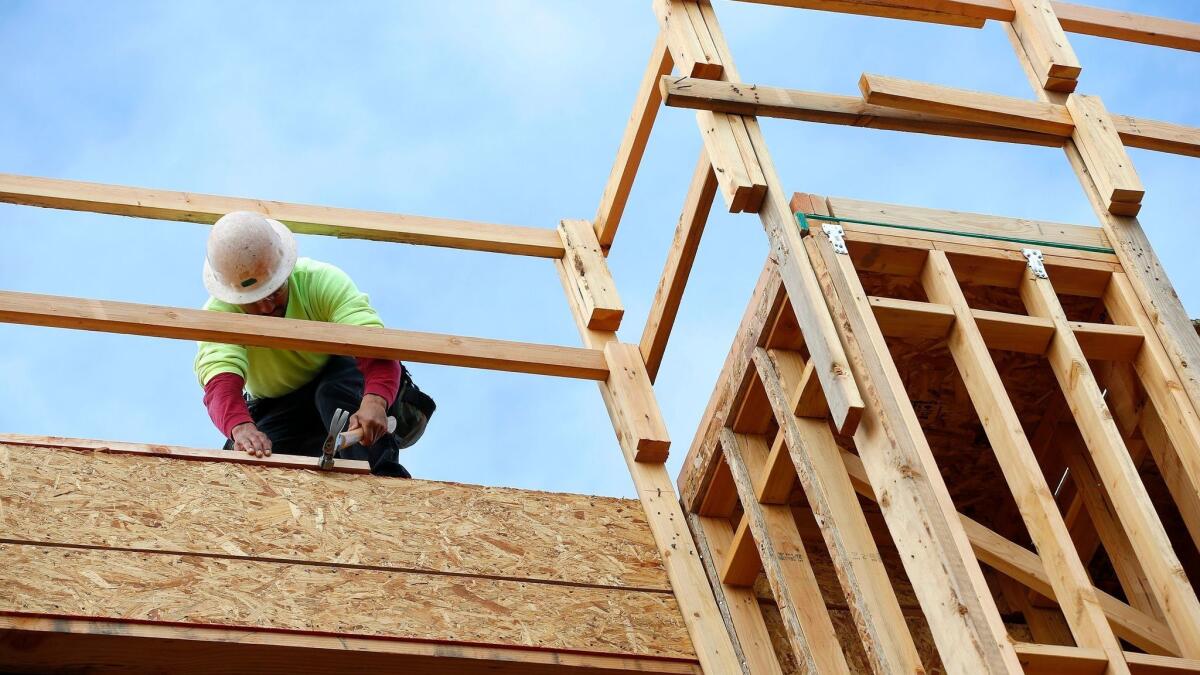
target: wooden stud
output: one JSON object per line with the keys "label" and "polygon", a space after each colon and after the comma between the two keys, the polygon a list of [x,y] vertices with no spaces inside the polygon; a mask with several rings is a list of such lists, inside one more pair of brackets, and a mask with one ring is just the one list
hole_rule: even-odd
{"label": "wooden stud", "polygon": [[280,221],[295,233],[413,244],[560,259],[563,253],[561,242],[553,231],[546,228],[525,227],[290,203],[6,174],[0,174],[0,202],[42,207],[165,220],[211,224],[228,212],[241,210],[252,211]]}
{"label": "wooden stud", "polygon": [[759,502],[765,504],[787,504],[797,479],[796,470],[785,440],[785,436],[782,432],[777,434],[765,463],[765,469],[759,478],[755,479],[755,493]]}
{"label": "wooden stud", "polygon": [[755,350],[754,361],[766,389],[788,449],[811,508],[821,526],[821,531],[873,670],[878,673],[921,673],[924,669],[865,516],[840,457],[840,451],[825,419],[796,418],[787,393],[798,388],[804,372],[796,361],[777,349],[769,353],[762,348]]}
{"label": "wooden stud", "polygon": [[[925,108],[932,102],[955,114],[949,116],[869,103],[858,97],[787,89],[756,84],[725,82],[665,75],[660,82],[661,95],[667,106],[887,130],[1052,147],[1061,147],[1072,132],[1075,122],[1063,105],[1017,99],[983,94],[987,99],[964,101],[952,96],[957,90],[919,83],[930,98],[905,104],[913,108]],[[1191,156],[1200,156],[1200,128],[1125,115],[1112,114],[1113,126],[1125,146]],[[1027,113],[1007,120],[1017,128],[967,121],[971,118],[993,118],[1000,111]],[[1023,130],[1028,127],[1063,129],[1056,123],[1064,118],[1068,126],[1064,132],[1046,133]]]}
{"label": "wooden stud", "polygon": [[968,90],[945,87],[880,75],[863,73],[859,81],[859,86],[865,101],[869,104],[892,107],[995,126],[1007,127],[1056,136],[1069,136],[1074,127],[1071,115],[1063,106]]}
{"label": "wooden stud", "polygon": [[733,213],[746,211],[750,207],[752,200],[760,191],[761,186],[753,183],[750,170],[745,163],[745,156],[734,129],[741,124],[740,119],[736,125],[730,115],[705,111],[699,111],[696,116],[708,157],[711,163],[729,211]]}
{"label": "wooden stud", "polygon": [[763,568],[782,616],[796,660],[809,672],[830,673],[850,673],[824,602],[804,545],[789,507],[782,505],[762,505],[757,502],[750,477],[764,470],[765,459],[769,451],[761,437],[735,434],[724,428],[721,439],[725,454],[729,460],[753,538],[758,547]]}
{"label": "wooden stud", "polygon": [[748,519],[744,515],[734,533],[722,566],[720,577],[720,582],[725,585],[736,587],[752,587],[762,568],[758,553],[753,536],[750,532]]}
{"label": "wooden stud", "polygon": [[[741,667],[714,596],[668,472],[663,462],[637,462],[638,449],[628,427],[628,416],[622,412],[621,404],[607,385],[601,384],[600,389],[650,528],[653,535],[698,659],[706,673],[737,673]],[[570,272],[561,260],[554,262],[583,342],[591,349],[602,350],[618,339],[614,332],[593,330],[587,327],[586,315],[573,294]],[[637,358],[634,366],[642,361],[637,346],[629,345],[625,355],[627,362]],[[650,387],[644,396],[652,400],[654,394],[642,364],[641,386]]]}
{"label": "wooden stud", "polygon": [[[718,601],[726,615],[726,620],[735,639],[734,644],[744,665],[744,675],[782,675],[782,671],[756,595],[753,589],[719,584],[713,589],[718,596]],[[709,554],[706,567],[711,560],[710,579],[719,579],[718,570],[732,549],[734,532],[726,519],[688,514],[689,522],[693,524],[693,533],[700,532],[696,538],[699,544],[707,547]]]}
{"label": "wooden stud", "polygon": [[670,446],[669,434],[663,421],[643,362],[636,346],[614,341],[604,344],[604,354],[610,370],[607,385],[616,414],[623,420],[622,432],[628,435],[627,442],[636,449],[634,459],[639,462],[665,462]]}
{"label": "wooden stud", "polygon": [[570,278],[572,289],[586,314],[588,328],[595,330],[615,331],[619,328],[624,312],[616,287],[606,264],[603,251],[591,225],[583,220],[561,220],[558,230],[564,246],[564,263],[571,271]]}
{"label": "wooden stud", "polygon": [[950,306],[956,319],[947,343],[974,405],[994,453],[1040,555],[1078,646],[1100,650],[1107,657],[1109,673],[1128,672],[1119,643],[1108,626],[1086,569],[1072,546],[1069,534],[1011,401],[1005,393],[1005,388],[948,259],[943,252],[931,250],[922,281],[929,299]]}
{"label": "wooden stud", "polygon": [[1160,471],[1177,503],[1194,543],[1200,550],[1200,452],[1200,418],[1188,400],[1162,344],[1154,333],[1151,321],[1138,302],[1129,279],[1124,273],[1113,277],[1105,297],[1105,304],[1114,321],[1127,325],[1149,336],[1133,361],[1139,379],[1153,406],[1151,424],[1142,426],[1156,430],[1160,425],[1169,443],[1163,443],[1156,434],[1152,446]]}
{"label": "wooden stud", "polygon": [[1056,1],[1051,4],[1064,31],[1191,51],[1200,51],[1200,25],[1190,22],[1143,15],[1117,10],[1080,5]]}
{"label": "wooden stud", "polygon": [[688,10],[688,4],[695,4],[697,0],[654,0],[654,9],[659,20],[660,25],[667,36],[668,45],[675,63],[683,74],[692,77],[711,79],[719,79],[723,73],[723,66],[721,61],[705,51],[706,46],[712,49],[712,35],[699,35]]}
{"label": "wooden stud", "polygon": [[1156,598],[1179,643],[1182,655],[1189,657],[1200,656],[1200,604],[1183,570],[1143,485],[1079,344],[1075,338],[1050,281],[1038,278],[1029,271],[1019,292],[1031,315],[1049,318],[1055,323],[1055,334],[1047,354],[1048,360],[1076,419],[1097,472],[1150,582]]}
{"label": "wooden stud", "polygon": [[1073,94],[1066,99],[1066,107],[1076,123],[1072,138],[1102,198],[1107,201],[1109,213],[1129,216],[1137,215],[1145,190],[1117,133],[1114,123],[1099,97]]}
{"label": "wooden stud", "polygon": [[[805,241],[821,273],[820,277],[847,348],[858,381],[869,404],[854,439],[889,528],[947,669],[963,672],[1022,672],[970,545],[899,376],[849,256],[834,253],[828,242],[814,236]],[[827,215],[829,211],[821,199],[810,199],[805,211]]]}
{"label": "wooden stud", "polygon": [[664,268],[655,293],[639,345],[651,382],[655,381],[680,305],[717,188],[717,181],[707,156],[702,152],[696,166]]}
{"label": "wooden stud", "polygon": [[812,361],[808,360],[804,365],[798,384],[790,400],[791,406],[795,414],[800,417],[825,418],[828,414],[828,406],[824,398],[824,394],[820,387],[820,383],[815,373],[815,367]]}
{"label": "wooden stud", "polygon": [[0,322],[235,344],[486,369],[599,380],[607,377],[608,369],[599,350],[359,326],[130,303],[0,291]]}
{"label": "wooden stud", "polygon": [[636,96],[633,108],[618,150],[616,159],[605,186],[594,222],[596,235],[601,245],[605,250],[612,245],[625,208],[653,126],[662,101],[658,86],[658,78],[670,74],[674,63],[667,45],[665,32],[660,31],[656,39],[646,71]]}
{"label": "wooden stud", "polygon": [[1070,646],[1017,643],[1015,646],[1026,675],[1100,675],[1109,670],[1110,660],[1104,651],[1098,649]]}
{"label": "wooden stud", "polygon": [[1044,89],[1067,92],[1074,91],[1081,68],[1050,5],[1050,0],[1012,0],[1015,13],[1010,25],[1023,39],[1025,43],[1034,46],[1030,53],[1031,61]]}

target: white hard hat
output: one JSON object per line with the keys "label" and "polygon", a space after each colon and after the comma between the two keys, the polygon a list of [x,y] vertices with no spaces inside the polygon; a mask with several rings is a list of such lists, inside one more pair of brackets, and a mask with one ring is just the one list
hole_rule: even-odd
{"label": "white hard hat", "polygon": [[223,216],[214,225],[207,240],[207,253],[203,273],[204,285],[211,295],[224,302],[241,305],[260,301],[281,287],[291,273],[297,258],[296,242],[291,232],[280,222],[257,213],[246,211],[236,211]]}

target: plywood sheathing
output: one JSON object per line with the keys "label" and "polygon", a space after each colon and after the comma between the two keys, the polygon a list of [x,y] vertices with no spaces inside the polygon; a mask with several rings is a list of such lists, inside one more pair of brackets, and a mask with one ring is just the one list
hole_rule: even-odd
{"label": "plywood sheathing", "polygon": [[251,627],[345,635],[389,637],[690,659],[695,655],[673,597],[667,594],[442,575],[116,550],[99,550],[0,543],[0,611],[10,613]]}
{"label": "plywood sheathing", "polygon": [[670,587],[639,504],[629,500],[422,481],[387,481],[370,477],[210,462],[0,444],[0,530],[4,539],[343,564],[415,571],[529,579],[560,583],[669,591]]}

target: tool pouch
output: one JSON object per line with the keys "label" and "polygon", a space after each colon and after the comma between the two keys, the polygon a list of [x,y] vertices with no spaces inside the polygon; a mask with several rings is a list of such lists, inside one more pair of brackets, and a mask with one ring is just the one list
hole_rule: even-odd
{"label": "tool pouch", "polygon": [[436,404],[432,398],[420,390],[413,381],[408,368],[402,364],[401,380],[398,392],[389,412],[397,421],[396,429],[394,433],[399,449],[410,447],[422,437],[429,421],[436,409]]}

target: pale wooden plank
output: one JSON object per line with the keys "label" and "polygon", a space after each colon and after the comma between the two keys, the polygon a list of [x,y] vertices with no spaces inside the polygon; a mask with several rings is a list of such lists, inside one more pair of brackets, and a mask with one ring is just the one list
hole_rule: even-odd
{"label": "pale wooden plank", "polygon": [[572,272],[570,279],[575,293],[587,317],[588,327],[594,330],[618,330],[624,314],[624,310],[613,279],[604,260],[604,253],[592,227],[588,222],[579,220],[561,220],[558,229],[564,248],[563,262]]}
{"label": "pale wooden plank", "polygon": [[723,585],[746,588],[752,587],[760,572],[763,568],[753,536],[750,531],[748,519],[743,516],[734,532],[721,568],[719,580]]}
{"label": "pale wooden plank", "polygon": [[[836,215],[843,218],[914,226],[938,230],[989,235],[998,235],[1015,238],[1101,248],[1109,248],[1110,244],[1102,229],[1097,227],[956,211],[933,209],[865,201],[841,197],[828,197],[830,207]],[[918,238],[926,235],[918,231],[896,230],[895,235]],[[976,246],[982,245],[985,240],[971,239]],[[1013,244],[1004,244],[1012,252]]]}
{"label": "pale wooden plank", "polygon": [[820,383],[815,371],[815,364],[810,360],[806,360],[804,365],[801,376],[795,390],[790,399],[792,409],[796,415],[800,417],[825,418],[828,414],[828,406],[824,398],[824,394],[820,387]]}
{"label": "pale wooden plank", "polygon": [[1200,604],[1184,572],[1142,483],[1093,374],[1067,320],[1050,281],[1036,278],[1030,271],[1019,292],[1031,315],[1049,318],[1054,321],[1056,329],[1047,357],[1080,429],[1097,472],[1151,584],[1155,597],[1178,641],[1182,655],[1188,657],[1200,656]]}
{"label": "pale wooden plank", "polygon": [[752,182],[751,173],[745,162],[730,116],[724,113],[715,113],[707,111],[698,111],[696,117],[708,158],[712,165],[729,212],[734,213],[745,211],[759,188]]}
{"label": "pale wooden plank", "polygon": [[942,251],[931,251],[922,278],[922,284],[929,299],[950,306],[956,317],[947,345],[959,370],[994,453],[1033,541],[1039,552],[1076,642],[1080,647],[1097,649],[1106,657],[1108,673],[1128,673],[1120,645],[1108,625],[1083,562],[1079,558],[1053,496],[1022,427],[1021,420],[1006,393],[1005,387],[948,259]]}
{"label": "pale wooden plank", "polygon": [[604,355],[609,368],[609,377],[606,383],[617,415],[622,419],[621,432],[635,452],[634,459],[639,462],[664,462],[668,455],[670,444],[669,436],[638,348],[633,345],[612,341],[604,345]]}
{"label": "pale wooden plank", "polygon": [[1063,106],[988,93],[948,87],[874,74],[864,73],[858,82],[865,101],[869,104],[885,106],[976,122],[982,124],[1007,127],[1057,136],[1069,136],[1075,127],[1070,114]]}
{"label": "pale wooden plank", "polygon": [[733,433],[728,429],[722,429],[721,442],[733,473],[745,513],[745,518],[757,546],[763,569],[782,616],[795,659],[810,672],[849,674],[849,669],[842,651],[790,508],[785,505],[762,505],[755,497],[751,476],[765,470],[765,459],[769,451],[761,437]]}
{"label": "pale wooden plank", "polygon": [[654,0],[654,10],[658,18],[660,25],[667,36],[667,42],[675,64],[683,74],[693,77],[712,79],[719,79],[723,73],[723,63],[705,52],[705,46],[711,47],[711,35],[706,36],[703,43],[688,13],[687,4],[696,2],[693,0]]}
{"label": "pale wooden plank", "polygon": [[1055,0],[1053,7],[1059,22],[1065,31],[1114,39],[1191,51],[1200,51],[1200,24],[1184,21],[1138,14],[1119,10],[1079,5]]}
{"label": "pale wooden plank", "polygon": [[[735,647],[740,647],[740,653],[745,665],[744,675],[782,675],[782,669],[776,656],[754,589],[722,585],[715,589],[719,596],[724,595],[724,608],[728,614],[727,619],[736,638]],[[717,578],[716,570],[732,549],[734,532],[726,519],[705,517],[689,514],[689,522],[698,524],[708,548],[712,559],[711,578]]]}
{"label": "pale wooden plank", "polygon": [[840,457],[840,451],[825,419],[796,418],[787,393],[799,386],[804,370],[782,350],[769,351],[759,348],[754,353],[755,365],[765,386],[788,450],[809,504],[821,527],[821,533],[835,567],[866,654],[875,673],[916,673],[924,670],[870,528]]}
{"label": "pale wooden plank", "polygon": [[1127,362],[1134,361],[1144,345],[1144,334],[1140,327],[1073,321],[1069,323],[1087,359],[1092,360]]}
{"label": "pale wooden plank", "polygon": [[1112,114],[1113,123],[1121,140],[1126,146],[1196,157],[1200,155],[1200,128],[1166,122],[1117,114]]}
{"label": "pale wooden plank", "polygon": [[1182,675],[1200,673],[1200,660],[1175,658],[1155,655],[1126,652],[1126,658],[1135,675]]}
{"label": "pale wooden plank", "polygon": [[1031,46],[1029,56],[1043,88],[1067,92],[1074,91],[1081,67],[1054,13],[1049,0],[1011,0],[1015,13],[1010,25],[1023,39],[1026,44]]}
{"label": "pale wooden plank", "polygon": [[185,675],[241,675],[247,671],[267,675],[289,675],[300,672],[316,675],[335,675],[348,672],[379,672],[400,668],[408,675],[439,675],[450,671],[462,675],[615,675],[631,673],[660,673],[664,675],[702,675],[697,663],[657,659],[562,652],[524,648],[466,645],[379,638],[298,634],[219,626],[173,626],[125,622],[33,617],[0,616],[0,661],[23,672],[86,672],[101,675],[156,675],[167,672]]}
{"label": "pale wooden plank", "polygon": [[616,159],[605,186],[594,222],[595,231],[601,246],[606,249],[613,243],[662,100],[658,84],[659,78],[671,72],[674,62],[667,46],[665,33],[660,31],[651,52],[650,60],[635,98],[633,109],[618,148]]}
{"label": "pale wooden plank", "polygon": [[[386,637],[484,645],[505,645],[606,654],[691,659],[695,656],[675,601],[669,594],[553,585],[472,577],[375,570],[134,551],[0,544],[0,577],[11,591],[0,599],[0,612],[53,617],[136,620],[162,623],[207,624],[354,636]],[[546,615],[559,619],[547,623]]]}
{"label": "pale wooden plank", "polygon": [[1154,409],[1149,414],[1157,418],[1142,426],[1156,430],[1160,426],[1166,432],[1167,444],[1156,437],[1151,449],[1195,544],[1200,549],[1200,451],[1200,417],[1187,398],[1158,336],[1154,333],[1152,323],[1138,301],[1127,274],[1115,274],[1105,297],[1105,305],[1114,321],[1127,325],[1148,337],[1133,360],[1133,365]]}
{"label": "pale wooden plank", "polygon": [[371,327],[119,302],[0,291],[0,322],[191,340],[198,340],[325,353],[599,380],[609,375],[601,351],[595,350]]}
{"label": "pale wooden plank", "polygon": [[1072,138],[1081,155],[1100,194],[1108,203],[1108,212],[1129,216],[1136,215],[1145,190],[1117,133],[1115,125],[1099,97],[1073,94],[1066,99],[1066,106],[1076,123]]}
{"label": "pale wooden plank", "polygon": [[639,345],[651,382],[655,381],[680,305],[717,188],[717,181],[707,156],[702,152],[697,163],[662,274],[659,280]]}
{"label": "pale wooden plank", "polygon": [[[948,493],[904,389],[850,258],[833,252],[829,245],[813,236],[805,242],[821,272],[820,277],[856,375],[869,406],[853,439],[866,462],[862,477],[869,477],[868,490],[889,495],[880,505],[908,575],[947,668],[963,672],[1022,672],[997,610]],[[822,199],[814,198],[806,205],[809,212],[829,212]]]}
{"label": "pale wooden plank", "polygon": [[[619,444],[668,576],[698,660],[706,673],[737,673],[741,667],[733,644],[711,590],[707,576],[670,477],[663,462],[637,462],[637,447],[631,443],[628,425],[614,396],[606,385],[601,384],[599,388],[612,422]],[[617,341],[616,333],[609,331],[595,331],[587,327],[584,313],[570,292],[569,272],[561,261],[554,262],[583,342],[591,349],[602,350],[609,344]],[[630,345],[633,354],[641,358],[636,346]],[[653,397],[652,389],[646,396]]]}
{"label": "pale wooden plank", "polygon": [[1026,675],[1099,675],[1107,670],[1109,663],[1109,658],[1104,651],[1093,648],[1025,643],[1017,643],[1015,647]]}
{"label": "pale wooden plank", "polygon": [[560,258],[564,252],[556,234],[549,229],[495,224],[252,199],[6,174],[0,174],[0,202],[61,209],[166,220],[211,224],[228,212],[242,210],[257,212],[280,221],[297,233],[434,246],[551,258]]}
{"label": "pale wooden plank", "polygon": [[983,27],[984,19],[980,18],[945,12],[932,11],[906,6],[918,4],[917,2],[903,4],[886,0],[741,0],[745,2],[799,8],[914,21],[964,27],[977,28]]}
{"label": "pale wooden plank", "polygon": [[783,433],[778,433],[772,445],[765,463],[765,470],[757,476],[752,476],[755,484],[755,493],[759,502],[765,504],[787,504],[797,479],[796,469],[794,465]]}

